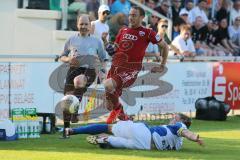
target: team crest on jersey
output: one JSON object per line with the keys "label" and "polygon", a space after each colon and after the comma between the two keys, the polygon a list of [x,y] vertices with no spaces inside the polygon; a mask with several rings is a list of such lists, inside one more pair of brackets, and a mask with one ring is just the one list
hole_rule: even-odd
{"label": "team crest on jersey", "polygon": [[156,40],[159,41],[161,40],[161,38],[159,34],[158,33],[155,37]]}
{"label": "team crest on jersey", "polygon": [[145,34],[145,32],[141,31],[139,31],[139,35],[141,36],[144,36]]}

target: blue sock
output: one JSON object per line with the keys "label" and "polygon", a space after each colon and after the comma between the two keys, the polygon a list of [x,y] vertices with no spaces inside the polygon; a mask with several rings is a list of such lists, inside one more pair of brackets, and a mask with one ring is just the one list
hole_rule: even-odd
{"label": "blue sock", "polygon": [[106,124],[90,124],[92,125],[82,126],[78,128],[74,128],[72,129],[73,131],[72,135],[73,134],[94,134],[92,135],[97,134],[104,133],[108,133],[108,125]]}

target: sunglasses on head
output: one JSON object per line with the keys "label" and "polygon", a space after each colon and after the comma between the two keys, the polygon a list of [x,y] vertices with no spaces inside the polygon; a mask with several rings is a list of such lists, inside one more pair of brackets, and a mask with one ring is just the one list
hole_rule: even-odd
{"label": "sunglasses on head", "polygon": [[109,11],[105,11],[101,13],[104,15],[107,14],[108,15],[111,13]]}
{"label": "sunglasses on head", "polygon": [[162,25],[161,28],[168,28],[168,25]]}

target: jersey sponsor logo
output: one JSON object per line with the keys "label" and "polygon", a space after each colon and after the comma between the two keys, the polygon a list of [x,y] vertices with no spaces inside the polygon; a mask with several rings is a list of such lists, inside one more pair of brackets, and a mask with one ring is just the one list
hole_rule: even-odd
{"label": "jersey sponsor logo", "polygon": [[144,36],[145,34],[145,32],[141,31],[139,31],[139,35],[141,36]]}
{"label": "jersey sponsor logo", "polygon": [[137,36],[129,34],[124,34],[123,37],[124,39],[136,41],[138,38]]}

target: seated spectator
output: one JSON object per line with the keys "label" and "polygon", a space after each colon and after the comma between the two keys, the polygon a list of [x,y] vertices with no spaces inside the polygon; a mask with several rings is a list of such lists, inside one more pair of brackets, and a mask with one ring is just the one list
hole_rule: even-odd
{"label": "seated spectator", "polygon": [[232,25],[233,23],[237,16],[238,18],[240,15],[240,0],[234,0],[233,8],[231,9],[230,14],[230,19],[231,17],[230,21]]}
{"label": "seated spectator", "polygon": [[168,0],[162,0],[161,4],[159,4],[161,5],[153,9],[164,16],[168,18],[171,18],[171,14],[169,13],[169,9],[171,6],[170,1]]}
{"label": "seated spectator", "polygon": [[131,6],[130,2],[127,0],[115,0],[111,6],[110,9],[111,7],[111,14],[114,15],[118,13],[123,13],[127,16],[129,13]]}
{"label": "seated spectator", "polygon": [[156,6],[156,4],[154,0],[148,0],[146,3],[146,4],[149,8],[154,9]]}
{"label": "seated spectator", "polygon": [[179,14],[179,17],[184,20],[185,23],[188,24],[189,24],[188,17],[189,12],[185,10],[181,10]]}
{"label": "seated spectator", "polygon": [[236,56],[238,55],[240,50],[239,51],[240,47],[238,46],[234,45],[230,39],[228,32],[228,28],[227,19],[225,18],[226,19],[222,19],[219,25],[219,29],[216,32],[216,39],[217,43],[219,43],[225,48],[226,48],[229,53],[228,55],[232,55]]}
{"label": "seated spectator", "polygon": [[[194,44],[191,38],[191,26],[186,24],[182,25],[181,24],[180,31],[180,35],[179,35],[175,38],[174,39],[172,43],[178,50],[179,48],[180,54],[181,54],[187,57],[194,57],[196,55],[196,51],[194,45]],[[170,55],[174,55],[174,52],[170,52],[169,56]]]}
{"label": "seated spectator", "polygon": [[217,31],[219,28],[218,21],[214,20],[210,20],[207,25],[207,28],[204,40],[202,43],[209,47],[211,50],[212,48],[212,54],[210,55],[215,56],[224,56],[228,54],[228,52],[219,42],[218,44],[217,37]]}
{"label": "seated spectator", "polygon": [[240,46],[240,16],[238,17],[236,17],[232,26],[229,26],[228,30],[229,36],[231,40],[235,45]]}
{"label": "seated spectator", "polygon": [[176,22],[173,22],[173,28],[172,39],[173,39],[179,35],[180,33],[180,27],[182,24],[186,24],[184,20],[182,18],[178,18],[174,21]]}
{"label": "seated spectator", "polygon": [[180,13],[179,14],[182,12],[187,13],[189,14],[190,10],[192,10],[194,6],[193,0],[186,0],[185,3],[184,7],[185,5],[185,7],[181,9]]}
{"label": "seated spectator", "polygon": [[118,14],[113,15],[109,21],[108,20],[109,30],[110,42],[114,42],[115,40],[115,38],[118,33],[118,32],[122,27],[127,25],[127,18],[125,14],[121,13],[116,13]]}
{"label": "seated spectator", "polygon": [[204,39],[204,35],[206,32],[207,28],[203,23],[202,17],[200,16],[198,16],[193,23],[192,30],[192,39],[195,44],[197,40],[198,41],[203,41]]}
{"label": "seated spectator", "polygon": [[217,11],[216,16],[216,20],[220,22],[223,18],[227,18],[227,19],[229,23],[230,14],[231,0],[223,0],[221,8]]}
{"label": "seated spectator", "polygon": [[203,20],[203,23],[206,24],[207,24],[208,20],[208,18],[205,11],[206,11],[207,5],[207,0],[198,0],[198,5],[192,9],[189,13],[189,21],[192,25],[194,21],[195,21],[196,17],[201,16]]}
{"label": "seated spectator", "polygon": [[168,21],[165,19],[160,19],[160,21],[158,23],[158,33],[162,38],[163,36],[164,40],[169,46],[172,51],[177,54],[180,54],[180,52],[177,48],[177,47],[173,45],[169,38],[167,34],[168,26]]}
{"label": "seated spectator", "polygon": [[73,0],[75,1],[71,3],[68,8],[69,13],[77,13],[79,15],[83,13],[86,13],[86,2],[85,4],[84,0]]}
{"label": "seated spectator", "polygon": [[147,59],[148,61],[148,57],[155,57],[157,62],[161,61],[160,60],[160,56],[161,58],[160,54],[159,49],[157,44],[154,44],[150,42],[145,52],[145,56]]}
{"label": "seated spectator", "polygon": [[153,14],[150,18],[150,22],[148,26],[146,27],[151,28],[156,32],[157,32],[157,27],[158,29],[157,25],[158,27],[158,22],[160,18],[154,15]]}
{"label": "seated spectator", "polygon": [[[150,0],[146,1],[146,6],[154,10],[155,7],[156,9],[156,4],[154,0]],[[148,11],[145,11],[145,13],[148,18],[151,17],[152,13]]]}
{"label": "seated spectator", "polygon": [[181,7],[182,3],[181,5],[181,0],[172,0],[172,4],[171,11],[172,11],[171,16],[172,14],[172,20],[175,21],[177,17],[178,19],[180,11],[181,9]]}

